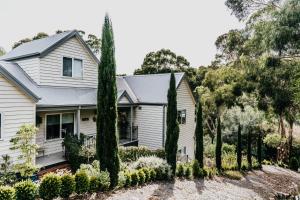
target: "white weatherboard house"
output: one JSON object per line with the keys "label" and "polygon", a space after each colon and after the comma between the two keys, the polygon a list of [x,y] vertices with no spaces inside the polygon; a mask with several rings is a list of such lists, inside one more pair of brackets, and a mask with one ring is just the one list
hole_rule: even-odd
{"label": "white weatherboard house", "polygon": [[[40,146],[35,162],[41,166],[47,166],[64,161],[62,142],[65,134],[75,134],[82,133],[93,136],[96,132],[96,125],[95,121],[96,113],[97,76],[98,60],[76,31],[69,31],[42,39],[23,44],[0,58],[0,155],[8,154],[15,160],[19,153],[10,150],[10,141],[22,124],[36,124],[39,129],[35,142]],[[166,123],[167,93],[169,86],[170,74],[158,74],[154,75],[117,76],[118,102],[118,129],[120,141],[120,145],[131,145],[136,144],[146,146],[152,149],[163,148],[166,135]],[[180,125],[179,153],[194,158],[195,102],[184,73],[176,73],[178,112],[178,117]]]}

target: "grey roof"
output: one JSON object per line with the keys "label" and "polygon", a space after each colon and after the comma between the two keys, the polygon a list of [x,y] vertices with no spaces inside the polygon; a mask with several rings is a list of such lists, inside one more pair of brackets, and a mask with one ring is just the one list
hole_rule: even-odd
{"label": "grey roof", "polygon": [[[0,73],[12,81],[27,94],[32,97],[37,101],[37,107],[74,106],[95,106],[97,102],[97,88],[86,88],[64,87],[42,86],[38,86],[22,69],[17,63],[0,61]],[[154,75],[138,75],[117,77],[118,101],[125,94],[133,104],[167,104],[167,93],[169,85],[170,74],[156,74]],[[177,87],[184,77],[184,73],[175,73]]]}
{"label": "grey roof", "polygon": [[93,58],[98,62],[100,62],[99,61],[94,54],[82,39],[78,32],[79,31],[74,30],[72,31],[68,31],[57,34],[44,38],[25,43],[17,47],[1,57],[0,56],[0,60],[10,61],[12,60],[23,59],[29,57],[39,56],[42,57],[46,55],[53,50],[58,46],[63,43],[69,39],[73,37],[77,37],[87,49]]}

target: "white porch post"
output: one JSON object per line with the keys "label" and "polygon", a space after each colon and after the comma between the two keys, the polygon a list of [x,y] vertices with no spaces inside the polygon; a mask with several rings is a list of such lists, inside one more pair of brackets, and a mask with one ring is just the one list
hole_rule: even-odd
{"label": "white porch post", "polygon": [[81,107],[79,106],[77,110],[77,115],[76,119],[77,123],[77,134],[79,140],[80,138],[80,111]]}
{"label": "white porch post", "polygon": [[133,138],[133,106],[131,106],[130,109],[130,116],[131,114],[130,121],[130,125],[131,123],[130,130],[130,135],[131,133],[130,137],[132,138],[130,138],[132,142]]}

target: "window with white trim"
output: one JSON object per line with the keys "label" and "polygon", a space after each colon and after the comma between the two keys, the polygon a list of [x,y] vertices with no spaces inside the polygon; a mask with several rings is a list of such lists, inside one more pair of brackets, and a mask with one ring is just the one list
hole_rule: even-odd
{"label": "window with white trim", "polygon": [[178,123],[181,124],[186,124],[186,110],[178,110],[177,115]]}
{"label": "window with white trim", "polygon": [[83,77],[83,61],[80,59],[75,58],[63,57],[63,66],[62,75],[66,77],[81,78]]}
{"label": "window with white trim", "polygon": [[70,134],[72,135],[74,134],[75,126],[75,117],[74,113],[61,113],[57,114],[52,114],[46,115],[46,140],[64,138],[66,134]]}

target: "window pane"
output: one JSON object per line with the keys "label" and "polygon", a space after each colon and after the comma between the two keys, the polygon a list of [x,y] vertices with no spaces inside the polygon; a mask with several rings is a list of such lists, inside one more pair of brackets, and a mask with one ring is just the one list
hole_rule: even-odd
{"label": "window pane", "polygon": [[66,134],[70,134],[73,135],[74,133],[74,115],[73,113],[69,113],[67,114],[63,114],[62,117],[62,137],[64,138]]}
{"label": "window pane", "polygon": [[73,59],[64,57],[63,60],[63,76],[73,77],[72,76],[72,60]]}
{"label": "window pane", "polygon": [[47,118],[47,122],[46,135],[46,139],[52,139],[59,138],[60,136],[60,116],[59,114],[57,115],[48,115]]}
{"label": "window pane", "polygon": [[79,77],[81,78],[83,73],[82,66],[82,60],[76,59],[74,59],[73,77]]}

